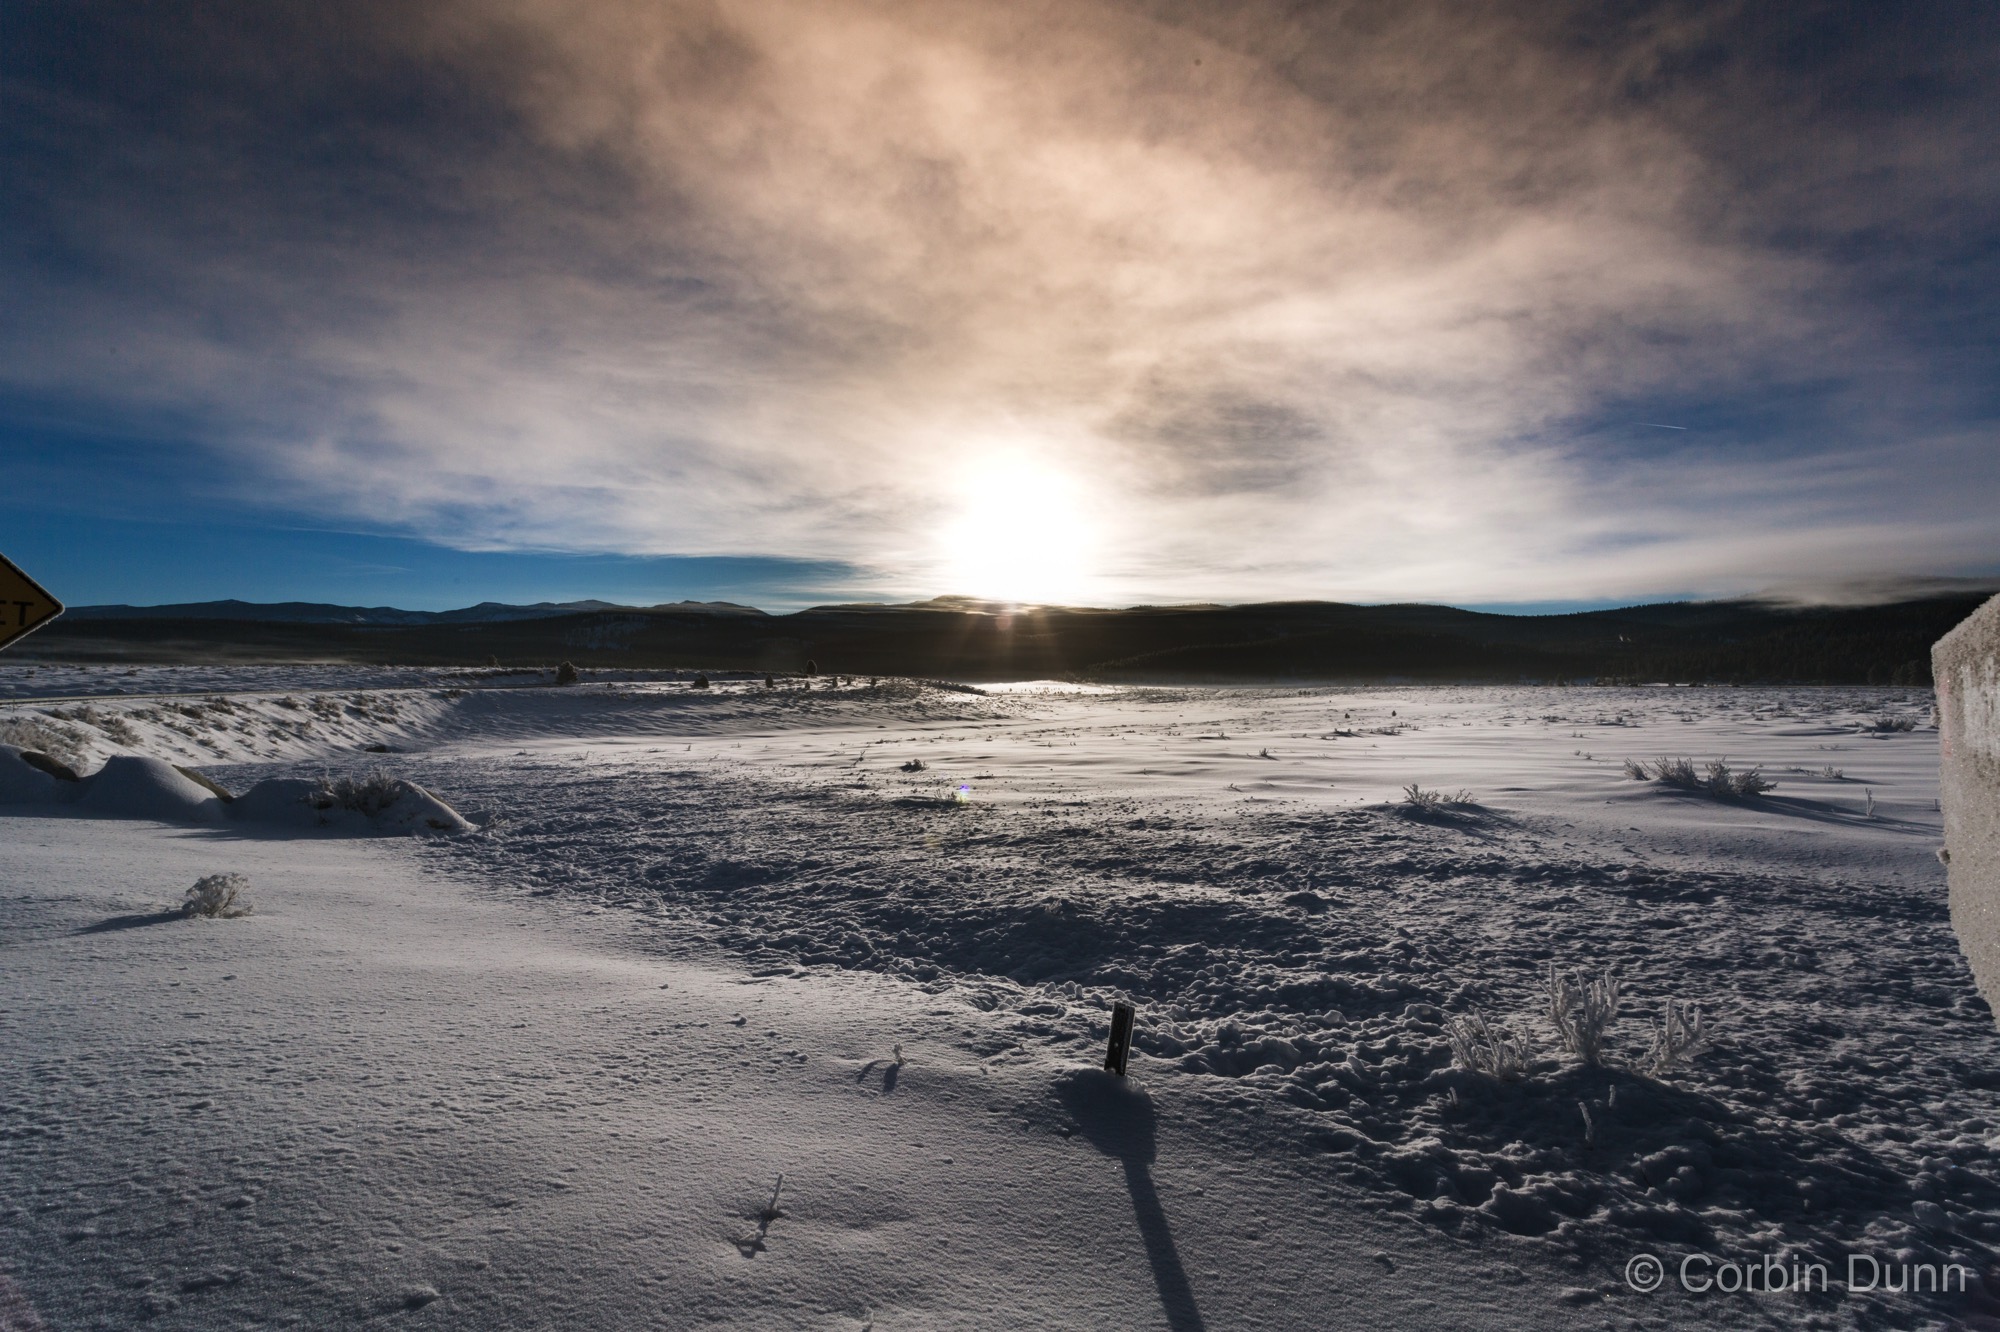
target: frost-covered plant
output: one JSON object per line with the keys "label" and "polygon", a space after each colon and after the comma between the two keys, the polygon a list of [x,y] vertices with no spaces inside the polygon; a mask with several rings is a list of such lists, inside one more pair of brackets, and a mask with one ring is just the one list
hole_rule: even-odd
{"label": "frost-covered plant", "polygon": [[182,907],[183,914],[190,917],[231,918],[248,914],[251,908],[240,899],[248,887],[248,880],[240,874],[226,873],[204,876],[187,890]]}
{"label": "frost-covered plant", "polygon": [[1877,733],[1907,732],[1915,730],[1916,720],[1911,717],[1882,714],[1872,719],[1866,728]]}
{"label": "frost-covered plant", "polygon": [[82,704],[70,709],[53,709],[46,715],[63,721],[78,722],[93,727],[119,744],[134,745],[140,740],[139,733],[118,713],[104,711],[89,704]]}
{"label": "frost-covered plant", "polygon": [[1504,1026],[1491,1022],[1476,1009],[1467,1016],[1449,1018],[1444,1026],[1456,1065],[1470,1071],[1508,1080],[1517,1079],[1525,1075],[1530,1057],[1526,1038]]}
{"label": "frost-covered plant", "polygon": [[1551,960],[1546,985],[1550,1006],[1550,1016],[1563,1047],[1589,1065],[1601,1065],[1605,1036],[1618,1019],[1619,983],[1615,973],[1608,971],[1596,980],[1586,980],[1580,971],[1562,975]]}
{"label": "frost-covered plant", "polygon": [[1714,1042],[1703,1011],[1698,1005],[1669,998],[1641,1064],[1647,1073],[1656,1076],[1685,1064],[1709,1048]]}
{"label": "frost-covered plant", "polygon": [[381,813],[399,800],[407,790],[407,783],[379,769],[362,778],[322,776],[312,798],[313,807],[323,810],[334,808],[354,811],[370,816]]}
{"label": "frost-covered plant", "polygon": [[[1724,798],[1742,798],[1758,795],[1775,788],[1775,783],[1763,778],[1759,770],[1733,771],[1721,760],[1709,761],[1698,774],[1692,759],[1682,758],[1660,759],[1651,766],[1651,774],[1655,780],[1674,788]],[[1635,766],[1644,772],[1643,765],[1628,765],[1628,774]]]}
{"label": "frost-covered plant", "polygon": [[1686,790],[1697,790],[1701,788],[1701,780],[1691,759],[1685,757],[1676,759],[1661,758],[1652,765],[1651,774],[1654,779],[1664,784]]}
{"label": "frost-covered plant", "polygon": [[1759,795],[1774,789],[1775,783],[1763,778],[1757,769],[1734,772],[1720,760],[1707,763],[1703,786],[1713,795],[1740,798]]}
{"label": "frost-covered plant", "polygon": [[1464,789],[1448,794],[1442,790],[1426,790],[1413,782],[1404,788],[1403,804],[1420,813],[1435,814],[1453,806],[1465,806],[1475,804],[1476,800],[1472,791]]}
{"label": "frost-covered plant", "polygon": [[26,750],[46,753],[71,768],[79,768],[85,763],[85,755],[78,736],[67,728],[55,726],[37,716],[0,719],[0,742]]}

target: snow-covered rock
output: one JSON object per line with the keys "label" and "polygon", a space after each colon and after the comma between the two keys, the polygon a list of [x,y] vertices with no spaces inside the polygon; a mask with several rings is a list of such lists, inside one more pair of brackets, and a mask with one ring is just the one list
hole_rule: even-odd
{"label": "snow-covered rock", "polygon": [[107,759],[103,767],[80,782],[82,790],[74,802],[79,809],[102,816],[146,819],[182,823],[216,823],[223,818],[225,803],[209,788],[163,760],[123,754]]}
{"label": "snow-covered rock", "polygon": [[316,802],[323,785],[313,780],[297,778],[273,778],[259,782],[231,803],[230,815],[238,822],[302,829],[325,826],[325,812]]}
{"label": "snow-covered rock", "polygon": [[[0,744],[0,804],[35,803],[51,803],[76,790],[74,784],[60,783],[56,777],[22,759],[23,750],[19,746]],[[71,787],[69,792],[59,791],[59,786]]]}
{"label": "snow-covered rock", "polygon": [[335,781],[277,778],[261,781],[233,803],[229,813],[240,822],[292,828],[332,828],[361,833],[386,834],[414,833],[423,834],[467,832],[473,826],[448,804],[418,784],[403,779],[378,775],[360,780],[344,779]]}

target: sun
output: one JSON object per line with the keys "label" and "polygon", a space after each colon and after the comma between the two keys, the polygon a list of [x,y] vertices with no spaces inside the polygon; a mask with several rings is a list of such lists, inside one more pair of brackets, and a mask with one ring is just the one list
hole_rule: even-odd
{"label": "sun", "polygon": [[1080,486],[1065,473],[1036,461],[1013,457],[993,457],[969,464],[955,476],[956,510],[940,534],[944,579],[949,592],[1002,601],[1053,604],[1076,601],[1092,586],[1098,541]]}

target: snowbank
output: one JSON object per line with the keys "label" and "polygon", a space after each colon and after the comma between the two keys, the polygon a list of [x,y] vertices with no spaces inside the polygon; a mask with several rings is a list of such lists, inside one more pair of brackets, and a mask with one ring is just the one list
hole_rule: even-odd
{"label": "snowbank", "polygon": [[418,784],[380,773],[361,779],[267,779],[237,798],[201,773],[154,758],[129,755],[111,756],[97,772],[70,782],[50,773],[47,758],[11,745],[0,745],[0,805],[71,805],[92,816],[202,825],[228,822],[298,829],[328,828],[373,835],[467,832],[473,826],[448,804]]}
{"label": "snowbank", "polygon": [[1941,796],[1948,861],[1951,920],[1988,1004],[2000,1009],[2000,596],[1987,602],[1932,649],[1941,735]]}
{"label": "snowbank", "polygon": [[363,779],[311,780],[292,778],[266,779],[235,800],[229,812],[241,821],[296,828],[329,827],[376,834],[467,832],[473,826],[448,804],[414,782],[379,774]]}
{"label": "snowbank", "polygon": [[9,744],[0,744],[0,804],[53,802],[59,798],[58,780],[46,771],[24,760],[22,748]]}
{"label": "snowbank", "polygon": [[163,760],[137,756],[113,756],[97,772],[75,784],[81,788],[74,802],[80,809],[102,817],[149,819],[175,823],[216,823],[223,817],[224,802],[208,787]]}

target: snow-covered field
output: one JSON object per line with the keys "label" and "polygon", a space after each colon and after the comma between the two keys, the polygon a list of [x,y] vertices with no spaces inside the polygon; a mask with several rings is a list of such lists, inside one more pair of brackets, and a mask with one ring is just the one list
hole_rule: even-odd
{"label": "snow-covered field", "polygon": [[[237,794],[266,778],[360,778],[376,768],[423,785],[473,821],[469,834],[393,838],[225,815],[152,823],[82,781],[0,807],[0,1259],[0,1327],[460,1326],[465,1327],[952,1327],[1993,1326],[2000,1311],[2000,1043],[1946,920],[1928,693],[1901,689],[959,689],[899,681],[594,680],[558,690],[536,675],[314,668],[94,671],[0,669],[0,739],[90,774],[112,756],[143,753],[197,770]],[[1563,1053],[1544,992],[1550,964],[1623,985],[1601,1067]],[[1628,776],[1624,761],[1684,757],[1761,770],[1774,792],[1729,800]],[[1527,1040],[1526,1074],[1505,1079],[1454,1066],[1450,1024],[1478,1012]],[[1699,1004],[1717,1039],[1688,1064],[1650,1074],[1644,1052],[1669,999]],[[246,874],[254,915],[190,921],[168,911],[195,878]],[[1141,1014],[1129,1086],[1096,1073],[1113,999]],[[1827,1292],[1727,1293],[1733,1274],[1826,1264]],[[1666,1264],[1662,1290],[1632,1290],[1627,1265],[1647,1253]],[[1409,784],[1457,798],[1424,810],[1404,800]],[[1882,1289],[1937,1273],[1950,1293]]]}

